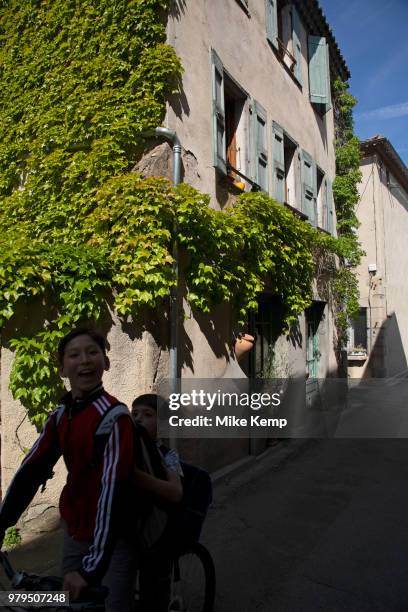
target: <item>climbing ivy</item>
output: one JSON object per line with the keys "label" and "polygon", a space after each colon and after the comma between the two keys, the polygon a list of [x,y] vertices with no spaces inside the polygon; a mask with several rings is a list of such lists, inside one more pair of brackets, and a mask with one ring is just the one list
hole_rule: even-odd
{"label": "climbing ivy", "polygon": [[166,0],[49,0],[5,0],[0,7],[0,326],[8,332],[2,338],[15,352],[9,388],[27,409],[31,421],[40,427],[62,388],[53,358],[59,339],[74,325],[87,321],[101,321],[112,308],[122,319],[137,318],[142,308],[158,308],[175,284],[172,253],[172,240],[179,240],[189,304],[207,312],[214,303],[233,302],[242,321],[257,304],[256,298],[268,277],[281,298],[287,327],[311,301],[311,286],[315,271],[314,252],[324,250],[340,253],[340,243],[303,222],[263,193],[243,194],[232,208],[220,212],[209,207],[209,198],[184,184],[175,189],[165,178],[145,178],[131,171],[146,144],[145,135],[163,121],[166,99],[177,89],[182,67],[172,48],[165,44]]}
{"label": "climbing ivy", "polygon": [[360,147],[358,138],[354,134],[353,109],[357,101],[349,92],[347,83],[337,79],[333,85],[334,114],[335,124],[336,176],[333,185],[333,192],[336,209],[339,244],[340,265],[336,273],[333,283],[336,313],[336,323],[338,331],[338,349],[343,348],[347,341],[349,322],[357,315],[359,308],[359,293],[356,269],[361,259],[363,252],[357,236],[357,229],[359,225],[355,212],[355,208],[359,199],[358,185],[361,181],[360,162]]}
{"label": "climbing ivy", "polygon": [[[114,288],[118,310],[123,313],[132,300],[143,301],[143,289],[136,290],[136,282],[126,278],[126,254],[121,246],[119,233],[114,253],[110,252],[111,241],[103,241],[91,227],[92,220],[104,221],[95,211],[113,184],[117,186],[118,202],[121,181],[126,189],[128,174],[145,146],[145,134],[161,123],[165,113],[165,102],[177,88],[181,73],[181,65],[173,49],[165,43],[165,27],[169,0],[70,0],[4,0],[0,8],[0,325],[4,326],[18,310],[25,316],[30,335],[16,330],[8,332],[15,357],[11,379],[11,391],[26,406],[33,421],[40,426],[45,411],[52,406],[60,384],[51,358],[60,337],[80,320],[99,320],[107,306],[107,297]],[[165,287],[154,287],[154,278],[149,278],[154,296],[165,294]],[[39,323],[28,314],[34,309],[41,314]],[[153,247],[158,258],[161,241]],[[137,256],[143,260],[141,244]]]}

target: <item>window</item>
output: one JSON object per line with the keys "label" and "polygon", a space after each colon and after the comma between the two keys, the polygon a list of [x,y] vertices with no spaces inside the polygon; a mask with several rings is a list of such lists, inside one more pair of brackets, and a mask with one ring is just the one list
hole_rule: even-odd
{"label": "window", "polygon": [[360,308],[358,314],[356,318],[350,322],[349,333],[348,348],[348,352],[350,353],[363,352],[361,353],[367,352],[368,343],[367,342],[367,308]]}
{"label": "window", "polygon": [[248,99],[246,94],[225,71],[221,61],[213,49],[211,53],[212,65],[212,104],[213,126],[213,164],[221,174],[227,175],[234,180],[239,176],[236,171],[244,175],[248,174],[247,165],[248,152],[247,147],[247,111]]}
{"label": "window", "polygon": [[273,197],[278,201],[282,203],[286,203],[295,208],[298,207],[296,196],[296,183],[297,145],[276,122],[273,122],[272,131],[273,155]]}
{"label": "window", "polygon": [[317,219],[317,225],[325,230],[326,228],[328,218],[327,203],[327,187],[324,172],[320,168],[316,166],[316,197]]}
{"label": "window", "polygon": [[297,81],[302,85],[302,73],[301,60],[302,56],[301,47],[301,24],[299,15],[294,5],[286,0],[266,0],[266,23],[267,39],[278,52],[282,61],[292,73]]}
{"label": "window", "polygon": [[311,103],[315,105],[316,109],[323,114],[327,112],[331,107],[330,75],[329,68],[329,47],[324,37],[314,36],[309,36],[308,42],[309,60],[309,93]]}
{"label": "window", "polygon": [[234,181],[238,176],[233,169],[237,170],[244,174],[246,173],[246,149],[245,144],[246,140],[245,111],[247,96],[225,75],[224,92],[225,96],[226,146],[227,173]]}

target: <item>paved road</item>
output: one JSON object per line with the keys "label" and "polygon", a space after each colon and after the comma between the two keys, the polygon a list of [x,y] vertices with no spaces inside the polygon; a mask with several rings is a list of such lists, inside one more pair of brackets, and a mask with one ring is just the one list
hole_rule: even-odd
{"label": "paved road", "polygon": [[298,455],[280,466],[272,455],[250,471],[235,478],[219,489],[214,510],[208,521],[205,537],[216,561],[218,582],[217,612],[279,612],[338,612],[388,612],[408,610],[408,440],[327,440],[308,443]]}

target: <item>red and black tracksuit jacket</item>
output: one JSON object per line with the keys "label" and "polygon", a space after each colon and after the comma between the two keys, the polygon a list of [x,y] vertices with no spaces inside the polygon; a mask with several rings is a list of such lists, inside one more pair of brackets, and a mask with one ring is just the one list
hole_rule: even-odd
{"label": "red and black tracksuit jacket", "polygon": [[0,528],[4,529],[15,524],[34,496],[39,486],[52,476],[52,469],[62,454],[68,471],[67,480],[60,498],[60,512],[67,525],[69,535],[79,541],[91,542],[89,553],[83,558],[82,567],[79,572],[90,585],[100,581],[108,567],[119,525],[125,522],[123,518],[133,464],[133,432],[131,416],[123,415],[118,418],[113,427],[101,458],[95,462],[94,443],[95,431],[103,415],[119,402],[100,387],[82,400],[73,400],[70,392],[64,397],[61,404],[50,414],[38,439],[25,458],[10,485],[0,511]]}

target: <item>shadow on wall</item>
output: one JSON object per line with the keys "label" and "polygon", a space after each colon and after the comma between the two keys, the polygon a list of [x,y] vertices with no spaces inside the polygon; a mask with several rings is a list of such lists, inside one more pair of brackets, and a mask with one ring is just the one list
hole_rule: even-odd
{"label": "shadow on wall", "polygon": [[177,117],[177,118],[181,120],[184,114],[187,118],[190,114],[190,109],[186,95],[183,88],[182,83],[179,83],[178,90],[175,94],[171,95],[168,100],[169,105]]}
{"label": "shadow on wall", "polygon": [[186,0],[172,0],[171,5],[170,12],[170,16],[178,20],[180,19],[182,15],[184,15],[186,7]]}
{"label": "shadow on wall", "polygon": [[397,200],[400,205],[408,212],[408,199],[402,187],[400,188],[397,180],[388,172],[382,168],[379,172],[380,180],[387,192],[386,199],[388,195],[391,208],[395,207],[395,202],[393,202],[393,199]]}
{"label": "shadow on wall", "polygon": [[285,416],[292,425],[291,438],[317,438],[328,439],[336,437],[337,428],[342,415],[347,406],[348,386],[347,378],[339,378],[337,368],[328,372],[325,379],[306,379],[304,383],[304,394],[300,393],[301,389],[300,381],[293,385],[293,390],[295,394],[294,400],[289,396],[286,403],[287,408]]}
{"label": "shadow on wall", "polygon": [[363,379],[372,378],[380,378],[393,376],[401,372],[407,368],[407,359],[403,344],[396,314],[392,312],[382,324],[376,336],[376,339],[369,355],[368,363],[366,367]]}

